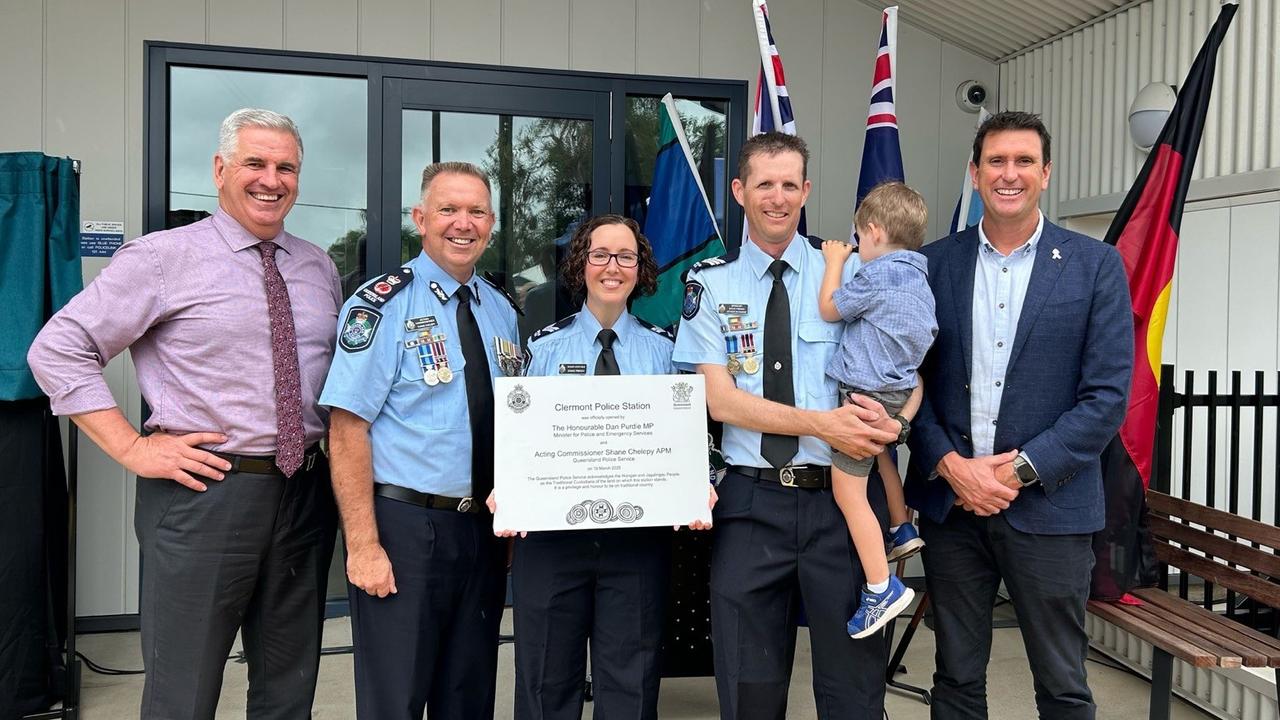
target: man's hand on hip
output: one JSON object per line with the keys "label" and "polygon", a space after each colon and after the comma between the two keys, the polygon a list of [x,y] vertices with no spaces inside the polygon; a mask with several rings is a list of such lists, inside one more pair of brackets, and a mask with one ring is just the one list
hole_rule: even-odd
{"label": "man's hand on hip", "polygon": [[958,504],[980,516],[990,516],[1008,508],[1010,503],[1017,497],[1018,490],[1004,484],[996,476],[996,469],[1011,463],[1017,455],[1017,449],[1000,455],[966,458],[953,451],[944,456],[937,465],[937,472],[949,483],[956,494]]}
{"label": "man's hand on hip", "polygon": [[198,432],[182,435],[159,433],[137,437],[120,458],[121,464],[131,471],[142,477],[171,479],[195,491],[204,492],[208,487],[194,476],[221,481],[224,477],[224,472],[230,470],[232,463],[197,446],[226,442],[226,437],[220,433],[206,432]]}

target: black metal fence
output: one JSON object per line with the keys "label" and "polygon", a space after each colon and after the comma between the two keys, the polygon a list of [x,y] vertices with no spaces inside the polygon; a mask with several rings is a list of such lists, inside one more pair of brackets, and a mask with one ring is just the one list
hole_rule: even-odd
{"label": "black metal fence", "polygon": [[[1175,367],[1162,365],[1158,416],[1151,489],[1256,520],[1274,524],[1280,521],[1280,488],[1275,487],[1280,476],[1280,372],[1274,372],[1276,392],[1265,393],[1267,371],[1254,371],[1253,392],[1243,392],[1243,372],[1231,370],[1229,388],[1220,388],[1219,372],[1210,370],[1198,376],[1193,370],[1184,371],[1181,392],[1175,388]],[[1274,609],[1232,592],[1216,593],[1213,584],[1183,571],[1174,577],[1165,566],[1159,585],[1168,591],[1175,584],[1177,595],[1275,636],[1280,629]],[[1226,475],[1220,475],[1222,453],[1226,452]],[[1270,490],[1271,507],[1263,507],[1265,491]],[[1274,456],[1267,462],[1265,448],[1272,447]],[[1178,469],[1174,471],[1175,450],[1179,458]],[[1182,421],[1175,437],[1175,420]],[[1280,578],[1266,578],[1279,583]]]}

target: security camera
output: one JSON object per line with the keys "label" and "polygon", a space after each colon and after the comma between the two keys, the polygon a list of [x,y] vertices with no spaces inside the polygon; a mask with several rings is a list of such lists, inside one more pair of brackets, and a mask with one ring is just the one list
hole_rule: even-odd
{"label": "security camera", "polygon": [[955,96],[958,107],[965,112],[977,113],[988,97],[988,91],[985,85],[977,80],[966,80],[958,85]]}

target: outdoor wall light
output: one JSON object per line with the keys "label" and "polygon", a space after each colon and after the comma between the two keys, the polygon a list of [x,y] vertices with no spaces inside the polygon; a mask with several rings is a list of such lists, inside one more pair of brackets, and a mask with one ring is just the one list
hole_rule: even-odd
{"label": "outdoor wall light", "polygon": [[1139,91],[1129,108],[1128,121],[1131,140],[1140,150],[1147,151],[1155,144],[1176,101],[1176,92],[1171,86],[1162,82],[1153,82],[1148,84]]}

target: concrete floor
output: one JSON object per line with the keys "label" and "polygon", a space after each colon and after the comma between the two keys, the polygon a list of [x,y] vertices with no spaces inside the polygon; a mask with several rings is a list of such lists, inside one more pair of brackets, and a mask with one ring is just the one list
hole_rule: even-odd
{"label": "concrete floor", "polygon": [[[989,668],[990,720],[1025,720],[1035,716],[1030,674],[1018,629],[996,629]],[[1146,681],[1098,662],[1088,663],[1089,680],[1098,706],[1097,720],[1134,720],[1147,717],[1149,685]],[[104,676],[85,671],[82,684],[83,720],[123,720],[136,717],[142,689],[142,676]],[[351,654],[324,656],[312,716],[323,720],[343,720],[354,717]],[[719,712],[712,678],[664,679],[660,701],[661,718],[713,720]],[[78,641],[81,652],[99,664],[115,668],[141,668],[138,633],[83,635]],[[815,718],[810,669],[811,659],[807,631],[800,631],[787,718]],[[917,685],[929,685],[932,668],[933,633],[922,625],[903,661],[909,671],[902,680]],[[228,662],[218,718],[243,718],[247,683],[245,665]],[[512,717],[513,649],[508,643],[500,648],[497,707],[497,718]],[[927,719],[929,709],[915,696],[889,690],[886,709],[891,720]],[[350,643],[350,626],[346,617],[326,622],[324,643],[329,648]],[[1210,716],[1175,698],[1172,717],[1176,720],[1202,720]],[[591,705],[587,705],[583,716],[590,719]],[[510,632],[510,612],[503,631]]]}

